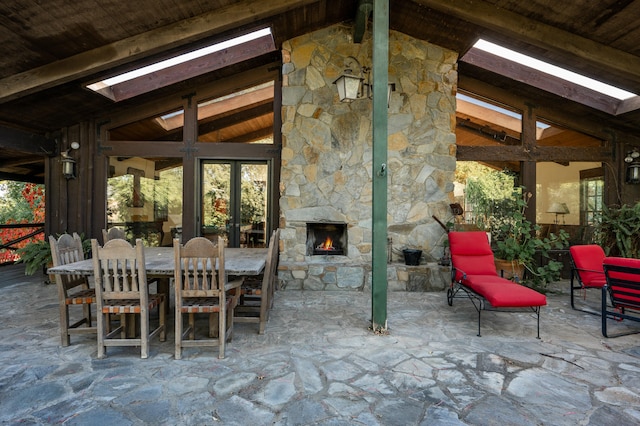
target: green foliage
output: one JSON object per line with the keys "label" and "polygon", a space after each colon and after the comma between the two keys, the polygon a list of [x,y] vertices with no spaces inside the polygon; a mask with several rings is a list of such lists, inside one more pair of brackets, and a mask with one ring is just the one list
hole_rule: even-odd
{"label": "green foliage", "polygon": [[474,222],[479,228],[494,232],[501,226],[500,217],[494,213],[517,208],[516,202],[513,197],[514,183],[515,178],[511,173],[492,169],[483,166],[473,169],[467,164],[464,169],[458,173],[458,179],[464,178],[466,182],[465,195],[468,204],[473,210],[473,218]]}
{"label": "green foliage", "polygon": [[624,205],[618,208],[603,206],[602,214],[596,224],[595,239],[598,244],[602,246],[605,252],[609,256],[615,256],[631,258],[640,258],[640,201],[633,206]]}
{"label": "green foliage", "polygon": [[[230,212],[228,211],[231,198],[230,191],[229,166],[225,164],[215,164],[205,168],[205,180],[206,184],[203,204],[204,212],[204,225],[222,229],[226,227]],[[266,194],[266,189],[263,165],[253,165],[249,164],[242,167],[240,222],[244,225],[248,225],[263,222],[266,216],[265,204]]]}
{"label": "green foliage", "polygon": [[[536,260],[536,255],[549,259],[549,250],[567,248],[569,234],[562,230],[556,235],[552,233],[547,237],[543,238],[538,237],[540,226],[534,225],[526,219],[525,214],[528,202],[532,195],[521,188],[516,188],[513,192],[512,199],[513,203],[505,203],[509,208],[502,210],[495,210],[493,216],[495,235],[492,230],[492,238],[494,242],[494,253],[497,258],[513,261],[524,266],[529,273],[527,279],[531,281],[535,286],[544,288],[547,283],[559,280],[562,263],[550,259],[546,265],[538,266]],[[515,204],[515,208],[510,207]]]}
{"label": "green foliage", "polygon": [[44,185],[35,185],[27,183],[11,181],[1,181],[0,184],[0,211],[0,223],[28,223],[37,222],[39,218],[35,218],[34,209],[39,207],[40,200],[36,200],[36,204],[25,195],[25,190],[29,187],[34,187],[42,192]]}
{"label": "green foliage", "polygon": [[44,240],[36,240],[17,250],[20,258],[16,263],[25,263],[25,275],[32,275],[37,271],[41,270],[52,262],[51,252],[49,242]]}

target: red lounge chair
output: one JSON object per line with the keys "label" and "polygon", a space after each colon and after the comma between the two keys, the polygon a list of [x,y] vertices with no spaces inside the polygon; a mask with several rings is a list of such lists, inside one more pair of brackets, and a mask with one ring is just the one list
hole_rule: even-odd
{"label": "red lounge chair", "polygon": [[[571,265],[570,297],[571,301],[571,306],[574,310],[578,310],[589,314],[600,315],[600,312],[596,312],[589,310],[576,308],[574,301],[575,299],[574,294],[575,290],[582,290],[584,299],[586,296],[586,289],[593,288],[601,289],[606,283],[603,267],[603,261],[605,258],[604,250],[598,245],[592,244],[590,245],[575,245],[570,247]],[[574,279],[577,280],[578,285],[575,284]]]}
{"label": "red lounge chair", "polygon": [[[537,314],[537,337],[540,338],[540,307],[546,305],[546,296],[536,291],[498,276],[495,266],[493,253],[491,249],[485,232],[451,232],[448,234],[452,261],[452,283],[447,292],[447,303],[452,306],[454,297],[468,297],[478,312],[478,336],[480,336],[481,316],[481,309],[487,309],[487,303],[492,308],[530,308]],[[460,291],[463,291],[463,295],[457,296]]]}
{"label": "red lounge chair", "polygon": [[[607,318],[615,319],[619,321],[626,319],[633,321],[640,321],[640,259],[613,257],[606,257],[603,262],[603,267],[606,279],[606,285],[602,287],[602,333],[604,337],[616,337],[631,334],[640,333],[640,330],[617,334],[612,336],[607,335]],[[611,302],[611,307],[607,303],[607,294]]]}

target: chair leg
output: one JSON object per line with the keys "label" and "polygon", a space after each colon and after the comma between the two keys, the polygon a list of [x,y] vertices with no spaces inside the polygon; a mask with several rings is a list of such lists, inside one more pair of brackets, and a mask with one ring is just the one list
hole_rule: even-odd
{"label": "chair leg", "polygon": [[165,294],[165,296],[161,302],[159,308],[159,317],[160,325],[162,328],[160,334],[160,341],[162,342],[166,341],[166,315],[168,302],[168,298]]}
{"label": "chair leg", "polygon": [[105,317],[109,320],[109,315],[98,312],[97,319],[97,356],[100,360],[105,357],[105,347],[104,343],[105,333],[105,323],[104,325]]}
{"label": "chair leg", "polygon": [[67,304],[63,302],[60,305],[60,322],[61,344],[64,348],[65,347],[70,345],[70,338],[68,330],[69,320],[69,309]]}
{"label": "chair leg", "polygon": [[219,330],[218,334],[219,344],[219,354],[218,359],[224,359],[225,355],[226,331],[226,311],[222,306],[218,316]]}
{"label": "chair leg", "polygon": [[182,339],[183,315],[178,307],[175,316],[175,359],[181,359],[182,345]]}
{"label": "chair leg", "polygon": [[90,304],[85,304],[87,303],[83,304],[83,313],[84,317],[86,320],[87,327],[91,327],[92,325],[91,311],[91,307]]}
{"label": "chair leg", "polygon": [[234,324],[235,306],[236,300],[232,300],[230,304],[229,303],[229,308],[225,310],[227,325],[225,338],[230,342],[233,338]]}
{"label": "chair leg", "polygon": [[146,306],[141,307],[140,320],[140,332],[141,354],[141,358],[144,359],[148,358],[149,352],[149,312]]}
{"label": "chair leg", "polygon": [[217,335],[216,329],[218,325],[217,316],[218,315],[214,313],[210,313],[209,316],[209,332],[208,334],[209,338],[215,338]]}
{"label": "chair leg", "polygon": [[189,325],[190,329],[189,334],[189,338],[190,340],[194,340],[195,338],[195,316],[193,313],[189,313]]}

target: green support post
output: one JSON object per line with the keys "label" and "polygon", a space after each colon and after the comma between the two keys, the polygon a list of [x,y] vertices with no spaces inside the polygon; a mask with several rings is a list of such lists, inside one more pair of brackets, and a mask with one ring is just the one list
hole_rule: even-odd
{"label": "green support post", "polygon": [[373,159],[372,212],[372,327],[374,332],[385,332],[387,327],[387,185],[388,109],[387,89],[388,81],[389,7],[389,0],[374,0],[373,15],[373,51],[372,55],[373,91]]}

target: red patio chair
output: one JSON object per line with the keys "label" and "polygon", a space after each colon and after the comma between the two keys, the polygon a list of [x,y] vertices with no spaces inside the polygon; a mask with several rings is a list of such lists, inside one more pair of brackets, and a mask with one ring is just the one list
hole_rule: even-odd
{"label": "red patio chair", "polygon": [[604,250],[599,245],[592,244],[588,245],[575,245],[570,247],[571,267],[570,294],[571,305],[572,309],[595,315],[600,315],[600,312],[586,309],[580,309],[575,307],[575,298],[574,293],[577,289],[582,291],[583,299],[586,299],[587,289],[594,288],[601,289],[606,283],[603,265],[603,261],[605,258]]}
{"label": "red patio chair", "polygon": [[[620,321],[626,319],[640,322],[640,259],[636,259],[615,257],[606,257],[603,262],[603,268],[606,279],[606,283],[602,288],[602,309],[601,313],[602,321],[602,333],[604,337],[617,337],[630,334],[640,333],[640,329],[619,333],[615,335],[609,336],[607,332],[607,319],[614,319]],[[606,303],[609,297],[611,304]]]}
{"label": "red patio chair", "polygon": [[[514,308],[530,308],[537,315],[537,337],[540,338],[540,307],[546,305],[546,296],[534,290],[501,277],[497,274],[494,261],[494,256],[485,232],[448,232],[452,262],[452,283],[447,292],[448,305],[452,306],[454,297],[464,297],[471,300],[478,313],[478,336],[480,336],[481,318],[481,310],[490,308],[499,309],[504,308],[508,311]],[[463,295],[457,296],[461,290]]]}

